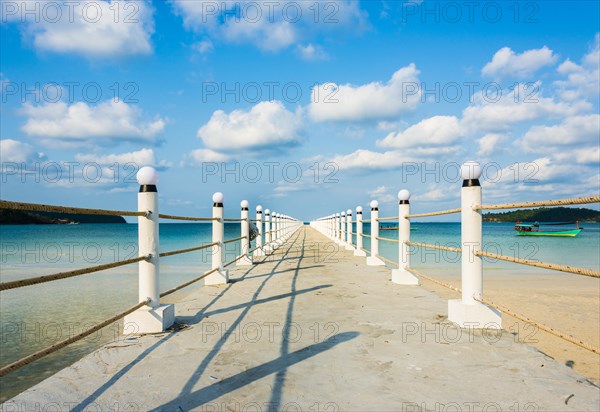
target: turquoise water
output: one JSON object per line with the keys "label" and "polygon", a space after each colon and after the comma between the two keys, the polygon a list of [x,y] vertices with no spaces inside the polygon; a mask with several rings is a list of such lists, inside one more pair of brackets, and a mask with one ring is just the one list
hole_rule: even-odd
{"label": "turquoise water", "polygon": [[[4,365],[68,337],[137,303],[137,263],[122,267],[59,281],[2,292],[0,303],[0,364]],[[0,278],[2,282],[101,264],[137,256],[137,224],[103,224],[99,225],[48,225],[0,226]],[[484,247],[489,252],[555,263],[600,269],[600,223],[587,223],[577,238],[547,238],[520,237],[515,235],[512,223],[485,223],[484,228]],[[0,379],[0,402],[33,385],[105,343],[119,340],[120,326],[115,324],[79,342]],[[164,291],[202,274],[210,267],[210,250],[204,250],[161,259],[160,288]],[[211,243],[211,224],[160,224],[160,251],[169,251]],[[456,253],[416,248],[411,257],[411,266],[426,273],[459,274],[460,258]],[[412,241],[460,247],[460,223],[413,223]],[[494,262],[484,258],[485,275],[503,274],[540,273],[546,274],[559,273],[500,261]],[[398,243],[381,241],[380,246],[381,255],[397,263],[398,257]],[[240,226],[236,223],[227,223],[225,230],[225,239],[240,237]],[[226,245],[225,261],[229,261],[239,254],[239,241]],[[397,231],[381,231],[380,236],[397,240]],[[364,224],[365,233],[370,234],[370,224]],[[365,248],[370,249],[369,238],[365,238]]]}

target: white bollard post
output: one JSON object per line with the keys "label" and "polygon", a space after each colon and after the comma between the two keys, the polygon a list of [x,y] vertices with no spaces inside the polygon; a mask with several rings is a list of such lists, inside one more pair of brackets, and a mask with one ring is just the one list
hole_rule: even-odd
{"label": "white bollard post", "polygon": [[371,210],[371,227],[370,240],[371,242],[370,255],[367,259],[367,265],[372,266],[384,266],[385,264],[382,260],[377,257],[379,254],[379,226],[378,217],[379,219],[378,201],[374,200],[370,202]]}
{"label": "white bollard post", "polygon": [[352,210],[348,209],[346,212],[346,247],[345,245],[346,250],[350,250],[353,251],[354,249],[352,242]]}
{"label": "white bollard post", "polygon": [[280,226],[279,213],[273,211],[272,216],[272,237],[271,250],[275,250],[279,247],[278,242],[280,234],[279,232],[280,228]]}
{"label": "white bollard post", "polygon": [[218,270],[205,278],[205,285],[216,285],[228,283],[228,271],[223,266],[224,234],[224,214],[223,203],[224,197],[221,192],[217,192],[212,196],[213,204],[213,216],[216,220],[212,220],[212,242],[219,243],[212,247],[212,260],[211,269],[218,269]]}
{"label": "white bollard post", "polygon": [[266,208],[265,213],[265,243],[263,249],[266,255],[272,251],[271,245],[272,241],[272,234],[271,219],[270,210]]}
{"label": "white bollard post", "polygon": [[256,220],[257,220],[256,224],[258,232],[256,239],[256,249],[254,252],[254,256],[257,257],[263,256],[263,252],[262,248],[263,244],[262,240],[263,232],[262,206],[258,205],[256,208]]}
{"label": "white bollard post", "polygon": [[339,227],[339,242],[340,246],[345,246],[345,223],[346,219],[345,215],[345,211],[342,211],[339,215],[339,223],[338,221]]}
{"label": "white bollard post", "polygon": [[400,190],[398,194],[399,206],[398,210],[399,222],[398,231],[399,259],[398,257],[399,268],[392,270],[392,281],[395,283],[405,285],[419,285],[419,280],[417,277],[405,269],[410,267],[410,247],[405,243],[410,241],[410,221],[407,217],[410,213],[410,202],[409,204],[410,193],[406,190]]}
{"label": "white bollard post", "polygon": [[366,255],[365,251],[361,249],[363,249],[363,235],[362,237],[363,231],[363,208],[359,205],[356,209],[356,222],[357,220],[356,227],[356,243],[357,245],[354,251],[354,256],[365,257]]}
{"label": "white bollard post", "polygon": [[483,270],[481,257],[475,255],[475,250],[482,250],[482,214],[473,207],[482,203],[482,197],[479,179],[481,172],[481,167],[479,163],[472,161],[464,163],[461,167],[461,175],[463,182],[461,193],[461,244],[462,250],[461,265],[462,299],[448,301],[448,319],[462,327],[466,327],[478,329],[484,328],[501,329],[501,314],[494,309],[475,300],[473,296],[480,297],[483,293]]}
{"label": "white bollard post", "polygon": [[174,305],[160,305],[159,275],[160,270],[159,249],[159,216],[157,187],[158,177],[155,169],[148,167],[141,167],[136,176],[140,186],[138,197],[138,211],[147,213],[147,216],[138,216],[138,244],[139,256],[151,255],[148,259],[139,262],[139,302],[150,300],[149,306],[145,306],[126,316],[124,320],[124,330],[134,334],[157,333],[163,332],[174,323]]}
{"label": "white bollard post", "polygon": [[236,262],[236,266],[247,266],[253,264],[252,259],[249,253],[250,247],[250,233],[249,210],[249,203],[246,199],[240,202],[241,214],[240,218],[243,219],[240,221],[241,231],[241,246],[241,258]]}

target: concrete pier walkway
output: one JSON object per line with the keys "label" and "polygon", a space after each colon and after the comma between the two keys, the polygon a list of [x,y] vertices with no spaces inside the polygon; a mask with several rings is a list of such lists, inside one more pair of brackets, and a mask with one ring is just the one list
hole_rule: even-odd
{"label": "concrete pier walkway", "polygon": [[4,404],[4,410],[35,410],[54,403],[65,410],[268,411],[382,411],[393,410],[416,411],[595,411],[600,410],[600,390],[581,376],[531,347],[515,341],[515,337],[507,331],[488,332],[462,330],[446,320],[447,302],[422,288],[396,285],[390,281],[390,270],[384,267],[367,267],[365,261],[340,248],[310,227],[302,227],[266,261],[251,267],[232,269],[233,282],[225,286],[192,287],[176,304],[177,326],[173,332],[135,338],[126,338],[108,345]]}

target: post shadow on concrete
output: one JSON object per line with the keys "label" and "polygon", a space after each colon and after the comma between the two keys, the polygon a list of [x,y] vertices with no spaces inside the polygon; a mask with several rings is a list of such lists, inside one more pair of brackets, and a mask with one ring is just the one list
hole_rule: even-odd
{"label": "post shadow on concrete", "polygon": [[[278,268],[281,264],[283,260],[278,260],[267,277],[263,280],[254,293],[251,299],[240,314],[235,321],[233,321],[212,348],[206,355],[192,374],[180,392],[178,398],[181,397],[185,398],[191,394],[193,387],[199,380],[212,360],[215,358],[229,338],[246,316],[257,301],[259,295],[267,284],[276,273]],[[300,235],[297,231],[295,239],[290,242],[283,256],[286,257],[293,245],[295,241]],[[197,317],[198,313],[194,316]]]}
{"label": "post shadow on concrete", "polygon": [[179,397],[152,410],[152,411],[181,410],[190,410],[209,403],[218,398],[224,395],[247,385],[252,382],[263,378],[279,371],[284,370],[298,363],[331,349],[340,344],[351,340],[359,336],[359,332],[352,331],[337,334],[319,343],[313,344],[299,350],[277,358],[273,360],[254,367],[235,375],[193,392],[188,393],[185,397]]}
{"label": "post shadow on concrete", "polygon": [[[159,347],[171,339],[177,333],[174,331],[160,339],[154,344],[142,352],[139,356],[116,373],[104,384],[91,394],[78,405],[74,407],[73,411],[83,411],[89,406],[122,377],[134,367]],[[225,288],[206,305],[202,310],[198,312],[194,318],[200,320],[204,317],[203,314],[228,292],[232,288],[233,284],[228,284]],[[243,278],[248,275],[258,267],[252,266],[244,273],[239,278]],[[178,318],[176,318],[177,323],[180,323]]]}

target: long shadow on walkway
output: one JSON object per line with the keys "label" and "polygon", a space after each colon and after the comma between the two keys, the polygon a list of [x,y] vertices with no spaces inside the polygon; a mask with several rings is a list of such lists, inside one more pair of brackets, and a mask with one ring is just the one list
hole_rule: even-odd
{"label": "long shadow on walkway", "polygon": [[[134,366],[138,364],[155,350],[159,347],[167,342],[176,335],[175,331],[161,338],[151,346],[146,349],[131,362],[117,372],[104,384],[91,394],[78,405],[73,408],[74,412],[83,411],[102,395],[105,392],[130,371]],[[199,312],[193,317],[199,321],[204,317],[204,313],[228,292],[233,286],[233,282],[225,288],[210,302]],[[258,267],[256,266],[252,266],[238,279],[242,279],[248,275]],[[175,321],[180,322],[179,316]]]}

